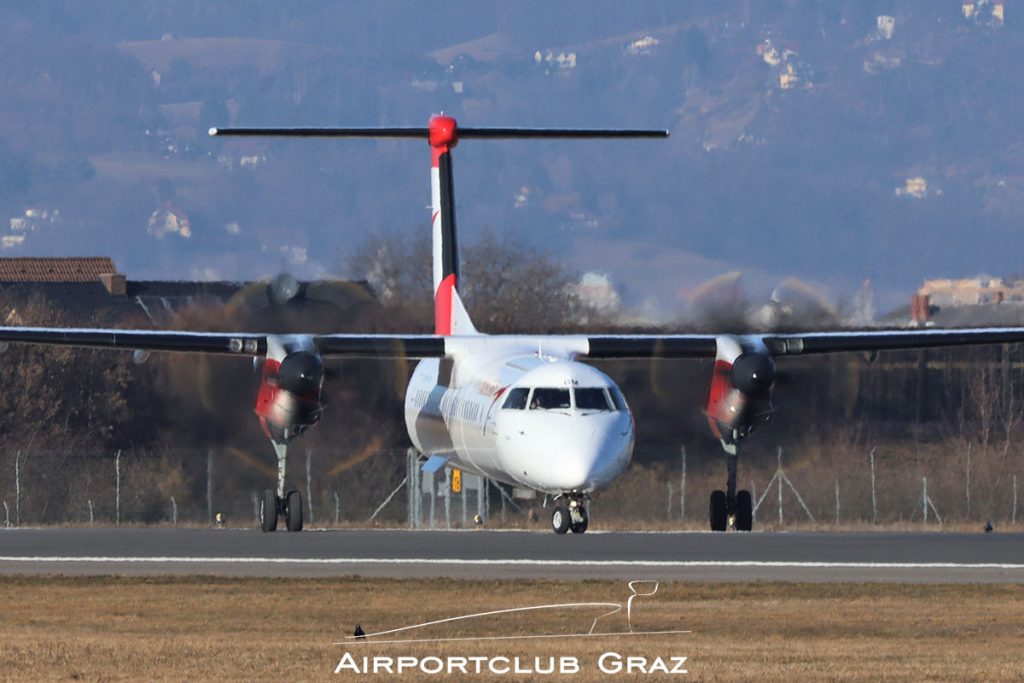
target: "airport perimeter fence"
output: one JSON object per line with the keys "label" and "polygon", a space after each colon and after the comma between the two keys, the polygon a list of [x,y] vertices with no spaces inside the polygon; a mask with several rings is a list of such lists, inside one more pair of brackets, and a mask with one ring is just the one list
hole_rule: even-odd
{"label": "airport perimeter fence", "polygon": [[[952,456],[921,458],[902,450],[870,446],[831,460],[796,449],[779,448],[772,456],[741,460],[739,488],[752,491],[759,528],[801,525],[981,524],[1015,525],[1024,523],[1024,469],[1020,455],[967,445]],[[48,524],[114,525],[127,524],[214,525],[218,516],[229,526],[252,527],[258,518],[260,491],[276,486],[273,460],[233,449],[210,449],[203,451],[119,451],[96,454],[0,451],[0,524],[6,527]],[[467,528],[477,526],[546,527],[553,502],[547,497],[463,473],[454,487],[452,471],[423,472],[421,459],[410,449],[387,449],[368,454],[325,453],[298,446],[290,453],[288,487],[302,493],[307,526],[387,526],[413,528]],[[701,528],[706,524],[709,492],[725,486],[725,466],[720,454],[684,448],[642,450],[624,474],[589,502],[591,521],[604,528]]]}

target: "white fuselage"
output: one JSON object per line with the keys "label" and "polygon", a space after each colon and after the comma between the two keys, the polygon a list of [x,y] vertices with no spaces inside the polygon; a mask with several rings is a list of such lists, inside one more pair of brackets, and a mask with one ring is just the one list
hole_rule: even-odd
{"label": "white fuselage", "polygon": [[464,340],[466,348],[450,360],[424,359],[416,368],[408,386],[405,403],[406,426],[412,442],[422,453],[446,459],[445,465],[508,484],[554,494],[591,491],[607,484],[623,471],[631,459],[634,443],[633,419],[618,388],[610,378],[590,366],[572,360],[571,343],[550,349],[527,348],[512,342],[499,345],[483,336]]}

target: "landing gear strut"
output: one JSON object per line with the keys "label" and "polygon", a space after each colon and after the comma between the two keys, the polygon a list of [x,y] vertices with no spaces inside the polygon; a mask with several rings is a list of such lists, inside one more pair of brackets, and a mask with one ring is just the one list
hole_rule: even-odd
{"label": "landing gear strut", "polygon": [[582,534],[586,532],[589,520],[587,511],[584,505],[586,497],[581,495],[573,494],[563,494],[567,499],[568,506],[560,505],[555,508],[552,514],[552,528],[555,533],[561,535],[570,531],[574,534]]}
{"label": "landing gear strut", "polygon": [[746,490],[736,491],[737,466],[738,454],[734,444],[731,452],[727,452],[727,464],[728,474],[726,491],[716,490],[711,493],[709,507],[711,531],[725,531],[730,527],[738,531],[752,531],[753,507],[751,493]]}
{"label": "landing gear strut", "polygon": [[287,454],[287,444],[280,444],[273,442],[278,462],[278,480],[276,492],[268,489],[263,492],[260,508],[260,515],[261,531],[266,532],[276,531],[279,517],[283,517],[288,531],[297,532],[303,530],[303,511],[301,494],[297,491],[293,490],[285,494],[285,477]]}

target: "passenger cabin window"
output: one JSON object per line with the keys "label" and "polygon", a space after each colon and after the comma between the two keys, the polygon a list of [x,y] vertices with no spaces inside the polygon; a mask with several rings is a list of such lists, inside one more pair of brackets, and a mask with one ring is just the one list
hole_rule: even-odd
{"label": "passenger cabin window", "polygon": [[610,411],[612,407],[603,388],[577,388],[574,390],[576,402],[576,407],[578,410],[599,411]]}
{"label": "passenger cabin window", "polygon": [[530,408],[542,410],[557,410],[562,409],[567,410],[571,408],[570,389],[536,388],[533,392]]}
{"label": "passenger cabin window", "polygon": [[503,409],[512,409],[521,410],[526,409],[529,390],[528,388],[514,388],[509,393],[503,405]]}

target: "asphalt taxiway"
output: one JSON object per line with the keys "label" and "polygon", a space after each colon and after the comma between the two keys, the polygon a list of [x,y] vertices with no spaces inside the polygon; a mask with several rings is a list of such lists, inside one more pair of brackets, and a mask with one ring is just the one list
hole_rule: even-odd
{"label": "asphalt taxiway", "polygon": [[402,578],[438,576],[468,578],[594,578],[720,581],[775,580],[825,582],[869,581],[927,583],[1024,582],[1024,534],[888,533],[672,533],[612,532],[562,536],[536,531],[493,531],[313,530],[267,534],[245,529],[89,528],[0,528],[0,574],[56,574],[79,575],[120,574],[201,574],[288,577],[322,577],[352,575]]}

